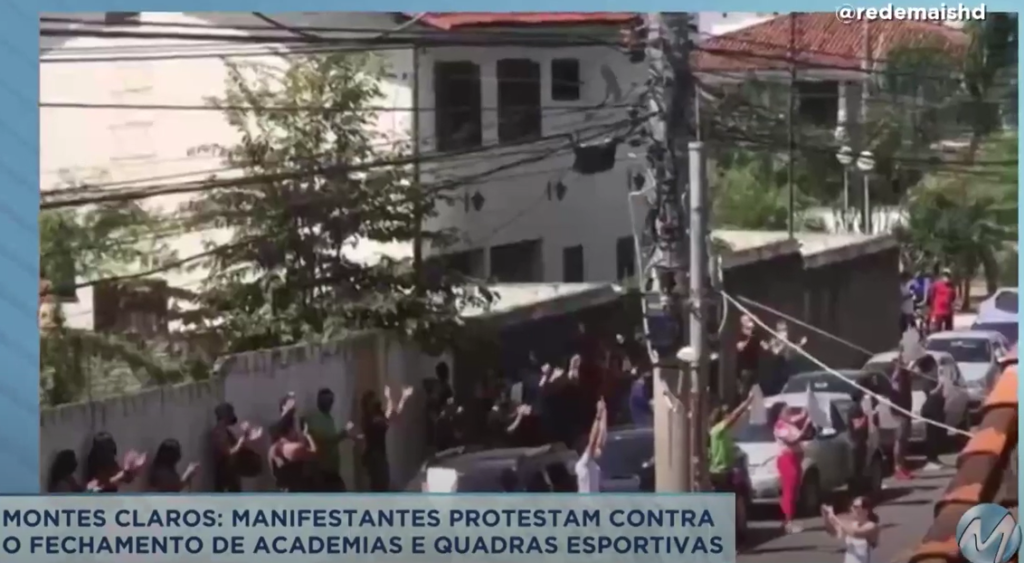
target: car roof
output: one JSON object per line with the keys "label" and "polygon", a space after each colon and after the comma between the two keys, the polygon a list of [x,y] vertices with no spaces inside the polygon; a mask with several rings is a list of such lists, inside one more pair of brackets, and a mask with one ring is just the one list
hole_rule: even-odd
{"label": "car roof", "polygon": [[961,330],[946,331],[935,333],[928,336],[927,340],[946,340],[972,338],[995,340],[1002,340],[1003,338],[1001,334],[995,331],[987,330],[977,330],[959,329]]}
{"label": "car roof", "polygon": [[830,371],[821,370],[802,372],[793,375],[788,379],[801,378],[806,378],[830,376],[834,376],[833,371],[838,373],[843,376],[852,379],[858,379],[865,378],[876,373],[877,371],[860,369],[839,369]]}
{"label": "car roof", "polygon": [[[796,393],[786,393],[765,398],[765,407],[770,406],[779,402],[783,402],[790,406],[797,407],[808,407],[808,393],[804,392],[798,392]],[[815,392],[813,396],[827,399],[829,403],[848,402],[853,402],[848,394],[831,392]]]}
{"label": "car roof", "polygon": [[539,450],[538,448],[501,448],[459,452],[460,448],[442,452],[426,463],[430,467],[441,467],[459,470],[464,470],[476,467],[486,466],[495,467],[514,467],[519,459]]}
{"label": "car roof", "polygon": [[[899,350],[890,350],[892,351],[883,352],[872,356],[865,365],[875,363],[891,362],[897,358],[899,354]],[[947,357],[952,358],[950,353],[941,351],[925,350],[924,353],[930,355],[937,360],[942,359]]]}

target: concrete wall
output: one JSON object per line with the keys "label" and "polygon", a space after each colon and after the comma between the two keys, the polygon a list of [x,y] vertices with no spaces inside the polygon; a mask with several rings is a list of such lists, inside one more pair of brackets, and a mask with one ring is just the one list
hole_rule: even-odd
{"label": "concrete wall", "polygon": [[[802,290],[803,260],[800,254],[796,252],[728,269],[723,274],[723,285],[728,294],[738,297],[746,297],[790,315],[799,317],[802,304]],[[739,339],[739,319],[742,313],[735,307],[730,306],[727,312],[726,321],[720,342],[722,384],[718,389],[728,397],[737,389],[736,344]],[[753,309],[751,310],[766,322],[774,324],[775,320],[772,316]]]}
{"label": "concrete wall", "polygon": [[[732,295],[746,297],[793,317],[874,353],[895,349],[899,339],[898,317],[900,300],[899,291],[899,250],[894,248],[816,267],[805,267],[805,258],[794,253],[730,269],[724,273],[725,290]],[[795,338],[806,336],[808,340],[805,350],[832,368],[859,368],[868,360],[867,354],[790,322],[790,334]],[[734,307],[730,307],[721,342],[721,388],[728,398],[736,388],[735,347],[738,337],[740,312]],[[751,311],[771,326],[780,318],[775,315],[751,306]],[[804,358],[799,358],[800,369],[820,369]]]}
{"label": "concrete wall", "polygon": [[[45,482],[53,456],[62,449],[73,449],[84,460],[92,436],[98,431],[107,431],[113,434],[121,451],[136,449],[153,455],[162,440],[173,437],[181,442],[185,463],[198,460],[205,465],[194,490],[208,490],[211,482],[207,434],[213,423],[213,408],[222,401],[234,403],[240,419],[263,425],[274,421],[280,399],[290,390],[298,396],[300,412],[313,407],[316,392],[323,387],[330,387],[338,395],[333,415],[340,424],[350,419],[358,422],[357,401],[362,392],[372,389],[380,392],[386,383],[392,386],[413,385],[419,390],[422,379],[433,374],[434,365],[441,359],[428,357],[417,350],[381,333],[366,333],[344,340],[316,346],[299,346],[247,353],[228,358],[224,367],[224,378],[151,390],[108,400],[75,404],[42,410],[41,417],[40,480]],[[423,397],[419,394],[413,397],[402,417],[395,421],[388,436],[388,447],[394,486],[403,485],[414,473],[425,454],[423,419]],[[349,484],[362,482],[357,479],[351,442],[343,445],[343,474]],[[269,475],[246,484],[249,490],[264,490],[270,487]],[[134,484],[130,490],[140,490],[140,484]],[[262,453],[268,444],[258,446]]]}
{"label": "concrete wall", "polygon": [[[876,353],[896,348],[899,340],[899,250],[893,249],[807,270],[805,274],[805,306],[803,318],[813,325],[858,346]],[[857,368],[863,365],[868,358],[866,354],[834,340],[809,333],[809,344],[816,353],[820,352],[827,364],[836,367]]]}

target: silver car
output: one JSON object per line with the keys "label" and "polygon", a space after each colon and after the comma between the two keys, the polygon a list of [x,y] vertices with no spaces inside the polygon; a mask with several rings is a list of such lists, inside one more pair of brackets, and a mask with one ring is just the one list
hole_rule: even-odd
{"label": "silver car", "polygon": [[[926,351],[925,353],[933,357],[937,363],[939,377],[951,383],[946,393],[944,425],[964,430],[970,429],[969,399],[965,383],[955,360],[948,352]],[[928,392],[936,384],[927,378],[915,376],[911,379],[912,399],[911,411],[915,416],[911,423],[911,441],[917,442],[925,439],[926,423],[920,417]],[[863,369],[867,371],[878,371],[891,373],[899,354],[898,350],[876,354],[868,361]]]}
{"label": "silver car", "polygon": [[[884,475],[884,463],[877,432],[873,428],[869,434],[868,453],[863,467],[854,467],[854,445],[849,434],[849,413],[854,404],[847,393],[815,393],[816,397],[826,404],[832,427],[825,429],[816,429],[814,437],[803,443],[803,452],[801,488],[798,495],[798,509],[801,514],[811,516],[817,514],[824,496],[848,486],[856,475],[865,475],[873,492],[881,489]],[[780,446],[775,440],[772,427],[766,424],[751,424],[744,419],[733,431],[735,442],[747,459],[754,502],[775,501],[780,496],[780,478],[775,462]],[[779,401],[794,407],[808,407],[808,392],[775,395],[764,400],[766,410]]]}
{"label": "silver car", "polygon": [[955,330],[933,334],[926,339],[925,348],[930,351],[949,353],[956,362],[964,381],[965,387],[971,403],[972,410],[980,406],[1001,372],[999,360],[1009,352],[1010,345],[1004,336],[994,331],[964,330]]}

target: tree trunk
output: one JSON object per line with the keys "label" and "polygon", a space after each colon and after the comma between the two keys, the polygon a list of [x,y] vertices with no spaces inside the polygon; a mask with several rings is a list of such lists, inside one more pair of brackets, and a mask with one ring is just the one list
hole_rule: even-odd
{"label": "tree trunk", "polygon": [[997,290],[1000,284],[1000,265],[992,250],[990,249],[982,252],[980,258],[982,264],[986,285],[987,295],[993,295]]}
{"label": "tree trunk", "polygon": [[967,277],[962,283],[960,294],[962,297],[960,309],[962,313],[970,310],[971,288],[971,277]]}

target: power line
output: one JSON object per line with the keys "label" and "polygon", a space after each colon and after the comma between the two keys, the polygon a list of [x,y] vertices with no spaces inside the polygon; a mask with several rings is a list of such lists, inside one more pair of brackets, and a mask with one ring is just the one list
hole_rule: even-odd
{"label": "power line", "polygon": [[476,35],[462,33],[442,37],[404,34],[399,36],[384,36],[341,38],[311,37],[288,35],[267,36],[263,35],[232,35],[201,33],[121,31],[117,30],[41,29],[39,34],[44,37],[52,37],[134,39],[187,39],[203,41],[222,41],[228,43],[255,44],[313,44],[369,47],[402,45],[406,48],[419,47],[470,46],[566,47],[603,46],[614,45],[611,41],[575,36],[567,34],[548,37],[538,34],[522,34],[511,37],[497,33],[488,33]]}
{"label": "power line", "polygon": [[[417,158],[392,159],[352,165],[323,166],[296,172],[279,173],[193,183],[148,186],[134,191],[127,191],[91,196],[64,199],[48,202],[41,202],[40,209],[59,209],[92,204],[131,201],[166,195],[200,192],[221,188],[237,188],[249,186],[257,187],[262,184],[299,179],[320,174],[345,173],[364,171],[382,167],[399,166],[411,164],[416,161],[422,162],[426,160],[422,156]],[[569,141],[568,146],[572,148],[577,142],[576,135],[584,131],[589,131],[597,129],[612,130],[632,121],[627,119],[615,123],[595,125],[580,128],[574,131],[532,139],[524,143],[532,145],[541,142],[560,139]],[[489,159],[515,154],[494,154],[494,147],[480,147],[465,152],[490,152]],[[431,161],[449,157],[451,153],[441,153],[433,156]],[[534,155],[512,164],[533,162]],[[449,182],[441,181],[438,189],[449,187]],[[607,133],[602,132],[595,136],[600,137]],[[497,172],[507,168],[498,167]]]}
{"label": "power line", "polygon": [[[432,153],[421,153],[417,156],[381,160],[349,167],[338,172],[366,170],[379,167],[408,165],[416,162],[423,163],[442,161],[446,163],[487,160],[531,153],[536,150],[535,145],[546,141],[569,138],[580,133],[617,127],[629,121],[620,119],[609,123],[600,123],[579,128],[573,131],[528,139],[496,146],[484,145],[458,151],[439,151]],[[117,199],[126,194],[136,195],[152,191],[152,196],[202,191],[207,188],[198,188],[195,182],[190,182],[166,185],[141,185],[162,179],[160,176],[129,181],[94,184],[64,188],[41,190],[41,196],[58,198],[58,207],[47,207],[50,203],[43,202],[42,209],[63,207],[70,200],[65,196],[84,193],[103,192],[100,200],[87,203],[100,203],[123,200]],[[242,171],[253,166],[244,162],[233,166],[169,175],[163,179],[194,176],[204,174],[213,175],[225,172]],[[277,162],[279,166],[294,165],[309,168],[313,163],[322,171],[335,170],[317,163],[316,158],[330,159],[334,155],[327,153],[310,157],[310,162]],[[197,180],[203,185],[219,181],[229,185],[244,178]],[[135,190],[108,190],[107,187],[134,186]],[[279,181],[286,178],[266,179],[261,181]],[[312,172],[299,172],[299,177]]]}

